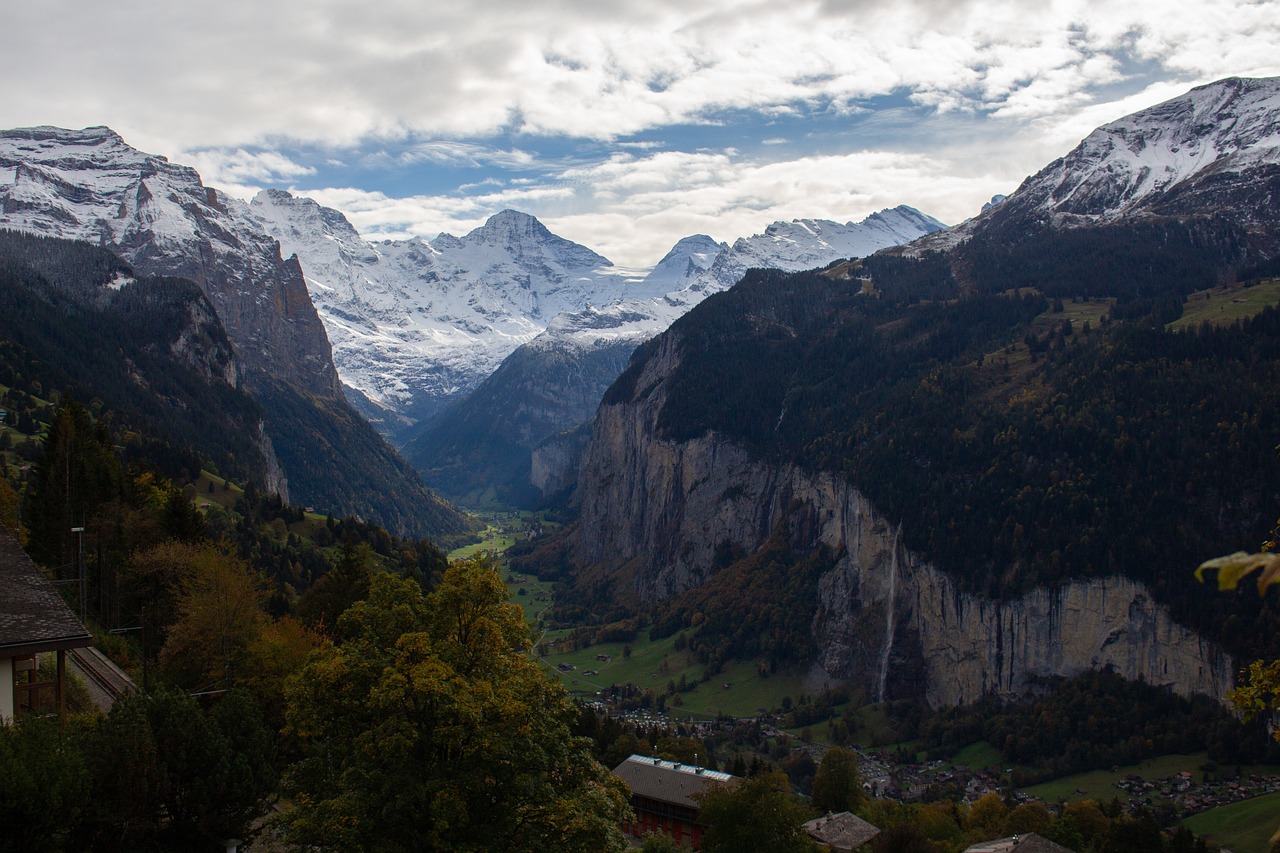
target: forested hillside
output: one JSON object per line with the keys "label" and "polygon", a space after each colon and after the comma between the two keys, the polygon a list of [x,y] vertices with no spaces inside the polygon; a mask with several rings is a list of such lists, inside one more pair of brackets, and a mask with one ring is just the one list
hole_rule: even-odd
{"label": "forested hillside", "polygon": [[[234,352],[204,295],[194,284],[178,279],[139,279],[110,251],[86,244],[0,231],[0,385],[24,388],[35,380],[43,390],[69,392],[86,404],[95,400],[111,409],[129,438],[122,442],[131,449],[138,440],[153,446],[148,455],[162,463],[166,455],[183,456],[182,446],[201,455],[227,476],[268,482],[269,466],[259,435],[261,412],[256,402],[235,387],[237,369]],[[166,470],[174,476],[174,465],[165,463]]]}
{"label": "forested hillside", "polygon": [[[711,298],[673,326],[681,350],[657,424],[664,438],[682,442],[713,431],[750,448],[758,456],[842,474],[901,530],[903,544],[952,575],[964,589],[1004,601],[1039,586],[1116,573],[1139,580],[1180,619],[1243,655],[1274,653],[1279,636],[1275,612],[1251,596],[1203,596],[1188,570],[1202,558],[1262,542],[1280,502],[1280,464],[1273,449],[1280,440],[1280,314],[1275,308],[1237,322],[1172,331],[1166,325],[1182,316],[1184,299],[1232,299],[1203,290],[1228,275],[1239,246],[1229,226],[1205,222],[1075,231],[1055,248],[1034,238],[1019,247],[975,240],[950,256],[874,257],[824,274],[754,271],[734,290]],[[642,349],[606,397],[605,405],[647,393],[635,385],[657,344]]]}

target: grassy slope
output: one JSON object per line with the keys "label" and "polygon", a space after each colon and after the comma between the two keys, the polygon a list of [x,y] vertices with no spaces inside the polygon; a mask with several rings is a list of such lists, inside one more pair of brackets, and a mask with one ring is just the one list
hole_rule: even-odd
{"label": "grassy slope", "polygon": [[1195,293],[1187,297],[1182,318],[1169,325],[1174,329],[1192,327],[1206,321],[1215,325],[1224,325],[1256,315],[1264,309],[1280,302],[1280,279],[1269,279],[1250,286],[1233,284]]}
{"label": "grassy slope", "polygon": [[1184,821],[1185,825],[1195,833],[1237,853],[1268,853],[1270,836],[1280,828],[1280,792],[1266,795],[1224,806],[1199,814]]}
{"label": "grassy slope", "polygon": [[1100,802],[1108,802],[1114,797],[1125,803],[1131,798],[1128,793],[1116,787],[1116,783],[1129,775],[1137,775],[1149,780],[1170,776],[1183,771],[1190,771],[1199,778],[1199,767],[1208,761],[1207,754],[1202,752],[1190,755],[1171,755],[1150,759],[1135,765],[1122,766],[1117,771],[1099,770],[1077,774],[1026,788],[1027,792],[1047,802],[1076,801],[1090,799]]}

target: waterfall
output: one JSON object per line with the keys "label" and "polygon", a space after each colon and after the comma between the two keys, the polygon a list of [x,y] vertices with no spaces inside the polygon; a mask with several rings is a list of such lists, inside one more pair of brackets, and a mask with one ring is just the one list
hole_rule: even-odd
{"label": "waterfall", "polygon": [[895,531],[893,539],[889,579],[889,591],[886,604],[886,626],[883,650],[880,663],[877,698],[878,702],[884,702],[890,656],[895,628],[896,602],[896,589],[898,570],[898,557],[901,526]]}

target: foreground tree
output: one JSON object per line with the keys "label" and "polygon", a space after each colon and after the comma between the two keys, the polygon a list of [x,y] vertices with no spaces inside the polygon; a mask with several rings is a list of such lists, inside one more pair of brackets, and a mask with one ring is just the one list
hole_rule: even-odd
{"label": "foreground tree", "polygon": [[842,748],[832,748],[825,753],[814,776],[812,798],[814,807],[823,812],[857,811],[866,801],[866,794],[861,781],[856,752]]}
{"label": "foreground tree", "polygon": [[266,799],[276,786],[273,740],[255,704],[243,692],[229,692],[207,712],[185,693],[160,690],[150,694],[132,693],[117,701],[110,712],[83,735],[83,748],[91,785],[85,806],[86,816],[75,828],[76,842],[70,849],[113,851],[164,849],[209,850],[228,837],[246,838],[253,820],[267,810]]}
{"label": "foreground tree", "polygon": [[[1242,580],[1255,572],[1259,572],[1257,581],[1258,595],[1265,596],[1271,586],[1280,583],[1280,523],[1278,520],[1272,534],[1263,545],[1261,553],[1252,554],[1240,552],[1204,562],[1196,570],[1196,578],[1203,581],[1205,570],[1216,570],[1219,590],[1234,590]],[[1280,715],[1280,660],[1256,660],[1251,662],[1239,685],[1227,695],[1246,721],[1262,716],[1273,721]],[[1270,837],[1271,851],[1280,850],[1280,828]],[[1280,742],[1280,725],[1272,725],[1273,738]]]}
{"label": "foreground tree", "polygon": [[572,737],[569,728],[579,713],[562,686],[549,680],[529,654],[533,641],[519,609],[506,603],[506,590],[490,562],[480,558],[450,566],[436,590],[426,597],[416,582],[376,571],[367,596],[339,618],[339,642],[319,651],[287,687],[286,720],[306,756],[289,771],[285,785],[295,804],[282,820],[286,834],[298,844],[372,851],[439,850],[618,851],[626,848],[619,826],[629,814],[625,787],[592,758],[589,739]]}
{"label": "foreground tree", "polygon": [[81,818],[88,800],[89,778],[78,745],[60,735],[56,722],[27,716],[10,725],[0,724],[0,825],[5,840],[0,841],[0,849],[41,853],[68,849],[67,835]]}
{"label": "foreground tree", "polygon": [[775,853],[800,853],[817,849],[815,844],[800,826],[813,815],[790,792],[789,782],[784,772],[774,771],[742,780],[736,784],[711,788],[700,795],[702,808],[701,819],[710,825],[703,839],[702,850],[706,853],[743,853],[747,851],[771,851]]}

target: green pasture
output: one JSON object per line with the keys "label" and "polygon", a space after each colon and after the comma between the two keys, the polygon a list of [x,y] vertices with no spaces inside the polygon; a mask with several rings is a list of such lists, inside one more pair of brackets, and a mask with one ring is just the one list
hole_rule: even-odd
{"label": "green pasture", "polygon": [[1184,825],[1193,832],[1235,853],[1266,853],[1270,848],[1269,838],[1280,829],[1280,793],[1273,793],[1209,810],[1184,820]]}
{"label": "green pasture", "polygon": [[1205,322],[1215,325],[1224,325],[1256,315],[1266,308],[1280,303],[1280,279],[1269,279],[1251,285],[1233,284],[1198,292],[1188,296],[1184,304],[1183,316],[1169,326],[1172,330],[1193,327]]}
{"label": "green pasture", "polygon": [[1002,770],[1006,766],[1001,751],[988,742],[980,741],[960,749],[947,763],[951,766],[964,766],[975,770],[988,769]]}
{"label": "green pasture", "polygon": [[1108,802],[1115,797],[1126,803],[1131,797],[1128,793],[1117,787],[1116,783],[1130,775],[1136,775],[1148,780],[1173,776],[1183,771],[1190,771],[1196,780],[1200,780],[1202,773],[1199,768],[1209,760],[1205,751],[1188,755],[1167,755],[1146,760],[1137,764],[1122,766],[1115,770],[1097,770],[1073,775],[1025,788],[1027,792],[1047,802],[1056,803],[1089,799],[1099,802]]}
{"label": "green pasture", "polygon": [[[754,662],[730,662],[707,682],[700,682],[707,666],[697,662],[689,651],[675,651],[676,636],[650,641],[646,629],[641,629],[629,643],[611,642],[595,644],[569,652],[553,648],[541,659],[548,669],[558,673],[569,691],[588,697],[609,686],[631,683],[660,695],[666,693],[669,682],[678,686],[682,675],[691,689],[680,692],[680,705],[669,695],[665,713],[672,717],[711,718],[721,714],[737,717],[755,716],[761,709],[770,710],[780,707],[783,696],[797,697],[804,689],[802,675],[777,672],[761,677]],[[563,639],[568,632],[547,632],[546,641]],[[559,670],[561,664],[574,668],[567,671]],[[631,651],[629,656],[623,652],[628,645]],[[608,660],[598,660],[596,656],[606,656]]]}

